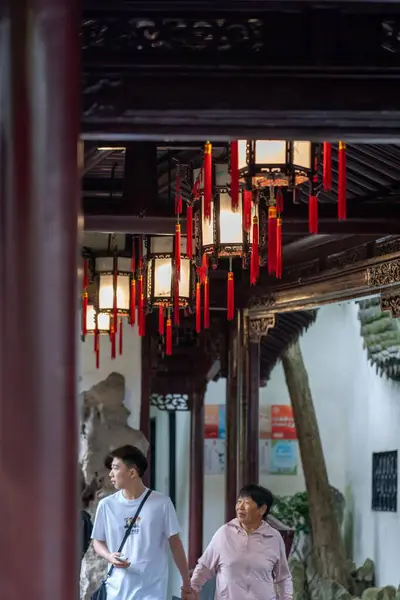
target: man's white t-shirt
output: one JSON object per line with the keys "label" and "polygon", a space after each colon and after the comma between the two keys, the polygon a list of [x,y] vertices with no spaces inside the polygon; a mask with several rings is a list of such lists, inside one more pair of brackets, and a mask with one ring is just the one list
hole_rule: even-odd
{"label": "man's white t-shirt", "polygon": [[[137,520],[122,550],[122,556],[132,564],[126,569],[114,568],[111,576],[107,583],[107,599],[130,600],[166,600],[167,596],[168,576],[168,541],[171,536],[181,533],[175,510],[170,498],[153,490],[145,503]],[[98,506],[94,523],[92,538],[96,540],[106,542],[109,552],[117,552],[124,536],[127,527],[148,490],[146,489],[142,496],[134,500],[127,500],[120,491],[101,500]]]}

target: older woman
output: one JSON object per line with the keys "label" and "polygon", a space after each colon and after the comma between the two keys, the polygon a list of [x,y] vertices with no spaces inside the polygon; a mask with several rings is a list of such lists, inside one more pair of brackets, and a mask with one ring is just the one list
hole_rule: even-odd
{"label": "older woman", "polygon": [[216,576],[216,587],[215,600],[276,600],[276,589],[281,600],[293,600],[292,580],[286,557],[284,543],[280,533],[266,523],[266,518],[273,502],[273,496],[270,491],[258,485],[252,484],[246,486],[240,491],[236,506],[236,518],[223,526],[216,532],[193,572],[191,583],[192,590],[197,594],[206,581]]}

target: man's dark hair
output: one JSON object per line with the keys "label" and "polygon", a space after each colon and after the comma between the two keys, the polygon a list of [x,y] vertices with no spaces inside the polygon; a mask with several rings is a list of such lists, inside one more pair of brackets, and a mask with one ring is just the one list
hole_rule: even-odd
{"label": "man's dark hair", "polygon": [[111,470],[112,462],[114,458],[118,458],[129,468],[135,468],[140,478],[142,478],[148,467],[148,463],[147,459],[140,449],[131,445],[125,445],[114,450],[105,458],[105,465],[107,469]]}
{"label": "man's dark hair", "polygon": [[239,493],[239,498],[251,498],[257,505],[260,509],[263,505],[267,505],[267,509],[263,516],[263,519],[266,520],[269,512],[270,511],[274,501],[274,497],[271,491],[259,485],[255,484],[248,484],[241,489]]}

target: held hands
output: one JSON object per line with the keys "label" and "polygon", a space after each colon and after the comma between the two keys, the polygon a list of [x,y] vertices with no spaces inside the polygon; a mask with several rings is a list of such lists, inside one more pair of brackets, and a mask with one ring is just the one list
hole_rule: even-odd
{"label": "held hands", "polygon": [[182,586],[181,591],[181,599],[184,600],[198,600],[198,596],[197,592],[193,590],[190,586]]}
{"label": "held hands", "polygon": [[115,568],[120,568],[125,569],[129,567],[130,566],[130,562],[129,562],[124,558],[123,558],[121,553],[111,553],[108,560]]}

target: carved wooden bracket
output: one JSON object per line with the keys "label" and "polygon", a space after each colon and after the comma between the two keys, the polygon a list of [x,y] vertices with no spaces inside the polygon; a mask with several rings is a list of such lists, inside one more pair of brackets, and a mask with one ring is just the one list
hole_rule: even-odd
{"label": "carved wooden bracket", "polygon": [[371,266],[367,270],[368,285],[370,286],[377,287],[398,284],[400,285],[400,259],[394,260],[381,263],[381,264]]}
{"label": "carved wooden bracket", "polygon": [[380,306],[382,311],[389,311],[393,318],[400,318],[400,293],[396,294],[382,294],[381,299]]}
{"label": "carved wooden bracket", "polygon": [[293,285],[274,289],[267,293],[252,297],[249,302],[249,320],[266,317],[273,312],[286,312],[300,310],[310,310],[326,304],[360,298],[383,292],[392,296],[396,292],[400,293],[400,253],[398,252],[358,262],[341,269],[331,269],[322,276],[316,276],[305,278]]}
{"label": "carved wooden bracket", "polygon": [[249,339],[251,343],[259,343],[262,337],[268,335],[268,331],[275,326],[275,316],[275,313],[266,314],[260,317],[249,317]]}

